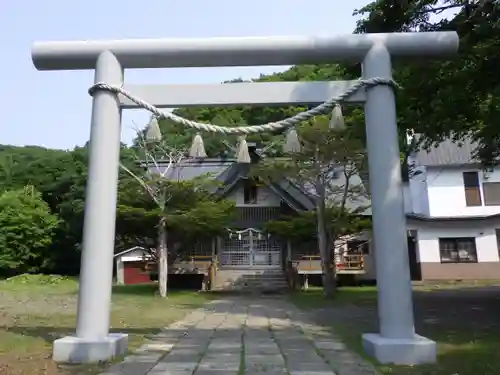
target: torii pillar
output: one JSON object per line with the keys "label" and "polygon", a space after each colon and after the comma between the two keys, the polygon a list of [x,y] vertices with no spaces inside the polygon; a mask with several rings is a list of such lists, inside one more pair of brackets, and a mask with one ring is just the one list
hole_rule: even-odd
{"label": "torii pillar", "polygon": [[[392,78],[391,58],[435,58],[453,55],[458,51],[458,35],[454,32],[424,32],[418,33],[367,34],[320,37],[267,37],[54,42],[34,43],[31,57],[38,70],[95,70],[95,81],[115,85],[123,85],[123,70],[143,68],[249,66],[268,65],[320,64],[347,61],[362,62],[364,78]],[[357,93],[349,100],[365,103],[368,155],[378,298],[379,333],[362,335],[365,351],[383,363],[417,364],[436,361],[436,346],[434,342],[415,334],[406,234],[406,225],[401,176],[394,93],[390,86],[375,86]],[[55,340],[52,357],[59,362],[95,362],[110,359],[127,351],[127,334],[109,334],[109,322],[112,280],[121,118],[121,109],[134,107],[130,101],[107,92],[95,92],[93,100],[87,186],[76,335]],[[152,104],[161,107],[177,107],[195,105],[221,105],[254,104],[260,105],[317,104],[327,100],[351,86],[353,82],[247,83],[225,85],[210,85],[132,86],[127,89]]]}

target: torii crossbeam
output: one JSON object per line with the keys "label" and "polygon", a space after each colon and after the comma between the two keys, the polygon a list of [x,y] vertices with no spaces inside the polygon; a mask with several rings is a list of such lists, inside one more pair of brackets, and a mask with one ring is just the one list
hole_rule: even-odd
{"label": "torii crossbeam", "polygon": [[[35,67],[40,70],[95,70],[95,82],[119,86],[123,84],[124,69],[184,67],[209,67],[332,63],[344,61],[362,62],[364,80],[377,77],[392,79],[391,58],[435,58],[453,55],[458,51],[458,35],[454,32],[423,32],[419,33],[363,34],[321,37],[268,37],[94,41],[56,42],[40,42],[33,45],[32,56]],[[394,94],[391,86],[381,85],[362,90],[348,100],[365,105],[368,156],[378,299],[378,310],[380,334],[363,334],[363,343],[366,351],[383,363],[414,364],[436,361],[436,347],[434,342],[415,334],[410,275],[409,271],[405,220]],[[117,190],[122,109],[136,107],[129,100],[111,92],[99,91],[93,97],[88,173],[76,335],[54,341],[53,359],[60,362],[95,362],[109,359],[127,351],[127,334],[109,334],[109,322],[112,282]],[[124,86],[129,91],[135,93],[158,107],[252,104],[262,105],[320,103],[345,90],[354,82],[337,82],[277,83],[247,83],[226,85]]]}

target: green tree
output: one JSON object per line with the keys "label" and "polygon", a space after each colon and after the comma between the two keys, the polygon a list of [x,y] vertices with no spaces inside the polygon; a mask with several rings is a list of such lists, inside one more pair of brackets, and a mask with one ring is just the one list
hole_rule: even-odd
{"label": "green tree", "polygon": [[[500,0],[477,1],[459,0],[378,0],[370,3],[354,13],[363,17],[358,23],[355,32],[442,31],[452,30],[458,33],[460,40],[459,57],[448,61],[420,62],[416,61],[395,63],[395,79],[405,88],[398,93],[398,119],[401,133],[410,128],[423,135],[423,146],[427,147],[451,135],[457,140],[465,136],[471,136],[479,141],[478,156],[486,163],[493,162],[500,153],[500,136],[496,123],[500,113],[500,77],[497,71],[500,64]],[[451,16],[441,19],[444,11],[453,12]],[[356,75],[357,69],[350,71]]]}
{"label": "green tree", "polygon": [[[206,238],[220,233],[228,224],[234,207],[232,203],[221,200],[214,200],[213,192],[216,185],[213,176],[203,175],[186,181],[180,177],[182,170],[181,163],[186,157],[187,151],[169,144],[164,140],[147,140],[140,131],[135,148],[137,161],[144,169],[139,173],[121,163],[121,168],[129,175],[120,186],[129,186],[121,191],[119,197],[117,234],[118,232],[121,244],[130,244],[135,241],[147,249],[154,248],[153,253],[158,265],[159,296],[167,297],[168,264],[173,262],[181,247],[192,244],[194,239]],[[142,193],[137,191],[138,188],[142,189]]]}
{"label": "green tree", "polygon": [[53,213],[61,219],[55,231],[50,253],[51,261],[46,263],[51,267],[43,271],[66,274],[77,274],[79,267],[80,256],[77,250],[81,239],[83,216],[84,195],[86,178],[86,147],[79,147],[72,151],[54,150],[32,146],[21,147],[4,146],[0,147],[0,191],[20,189],[27,185],[34,186]]}
{"label": "green tree", "polygon": [[[317,224],[316,212],[307,211],[309,212],[302,212],[294,216],[285,216],[277,220],[270,221],[264,224],[264,228],[267,232],[289,240],[294,243],[298,243],[307,242],[316,238]],[[334,234],[337,239],[343,236],[359,233],[370,228],[371,223],[369,218],[358,214],[355,212],[347,211],[341,214],[337,207],[327,207],[325,210],[325,225],[329,238],[332,238]]]}
{"label": "green tree", "polygon": [[42,199],[40,193],[36,192],[31,185],[24,189],[7,191],[0,195],[0,269],[4,272],[37,272],[47,267],[50,260],[49,251],[53,235],[58,223],[58,218],[50,212],[48,205]]}
{"label": "green tree", "polygon": [[173,244],[174,256],[182,252],[186,252],[195,246],[197,242],[202,242],[223,234],[229,226],[235,211],[235,207],[234,203],[228,200],[220,199],[214,199],[213,194],[209,194],[202,196],[199,195],[200,189],[192,185],[181,184],[192,192],[193,199],[189,201],[189,205],[181,209],[172,209],[167,211],[167,221],[169,229],[174,233],[175,243]]}
{"label": "green tree", "polygon": [[[43,270],[48,272],[66,274],[78,274],[79,270],[84,211],[85,191],[87,176],[88,148],[87,145],[69,151],[48,149],[34,146],[19,147],[11,146],[0,146],[0,191],[19,189],[26,185],[33,185],[48,205],[52,213],[60,218],[59,224],[55,231],[50,252],[50,267]],[[122,144],[121,157],[123,163],[134,169],[134,160],[132,151]]]}
{"label": "green tree", "polygon": [[[350,130],[339,131],[329,128],[328,119],[324,117],[318,117],[312,121],[302,124],[298,131],[302,144],[301,152],[290,155],[286,158],[275,158],[265,159],[252,171],[255,175],[268,181],[278,181],[285,178],[292,181],[315,199],[316,207],[314,214],[319,253],[321,257],[324,291],[327,296],[333,295],[335,291],[335,270],[332,266],[334,258],[334,243],[349,230],[348,225],[356,215],[367,209],[366,192],[359,177],[359,171],[364,169],[364,148],[359,139],[353,137]],[[311,222],[306,219],[311,218],[310,214],[306,214],[294,220],[289,223],[300,228],[300,233],[304,233],[304,229],[309,230]],[[284,229],[288,225],[282,223],[280,228]]]}

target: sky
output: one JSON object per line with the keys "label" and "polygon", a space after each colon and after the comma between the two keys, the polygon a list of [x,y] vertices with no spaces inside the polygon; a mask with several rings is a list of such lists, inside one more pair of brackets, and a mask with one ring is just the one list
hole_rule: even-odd
{"label": "sky", "polygon": [[[354,29],[357,18],[352,16],[353,11],[367,4],[370,0],[258,0],[246,1],[224,0],[93,0],[79,1],[53,0],[36,1],[18,0],[0,0],[0,45],[2,49],[0,61],[0,85],[1,135],[0,144],[27,145],[37,145],[52,148],[68,149],[87,143],[90,133],[91,97],[86,92],[93,82],[93,71],[36,71],[31,60],[31,44],[35,41],[102,40],[109,39],[152,38],[234,37],[243,36],[304,36],[350,34]],[[125,82],[137,84],[173,84],[216,83],[239,77],[247,79],[284,70],[288,67],[251,67],[129,70],[125,71]],[[123,116],[122,141],[129,144],[135,135],[134,126],[144,126],[150,115],[143,110],[125,110]]]}

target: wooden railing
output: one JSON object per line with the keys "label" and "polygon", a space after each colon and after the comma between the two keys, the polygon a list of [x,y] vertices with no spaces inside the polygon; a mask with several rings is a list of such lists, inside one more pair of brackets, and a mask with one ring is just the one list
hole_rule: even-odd
{"label": "wooden railing", "polygon": [[[301,257],[297,260],[288,260],[286,268],[286,276],[290,288],[295,289],[299,282],[299,275],[303,275],[304,279],[304,288],[307,288],[309,275],[322,275],[321,258],[319,255],[306,255]],[[364,258],[363,254],[346,254],[337,258],[335,265],[336,273],[340,275],[352,273],[364,273]],[[333,268],[334,264],[332,263],[331,267]]]}
{"label": "wooden railing", "polygon": [[337,273],[342,273],[343,270],[350,271],[364,271],[364,254],[347,254],[342,256],[341,257],[341,262],[337,262],[336,267]]}
{"label": "wooden railing", "polygon": [[[169,274],[180,273],[195,274],[204,275],[202,288],[205,290],[211,290],[215,283],[217,272],[219,268],[219,264],[217,256],[205,255],[194,255],[185,257],[181,260],[175,261],[173,265],[169,269]],[[157,266],[156,262],[148,261],[144,266],[144,272],[152,273],[156,271]]]}
{"label": "wooden railing", "polygon": [[203,290],[210,290],[214,287],[218,269],[219,269],[219,264],[217,256],[207,255],[191,255],[193,256],[188,256],[184,262],[176,262],[175,266],[179,268],[188,269],[190,272],[204,275],[203,280]]}
{"label": "wooden railing", "polygon": [[296,267],[300,274],[301,273],[315,273],[320,272],[322,271],[321,264],[321,257],[318,255],[307,255],[305,256],[301,256],[299,260],[297,261],[297,265]]}

